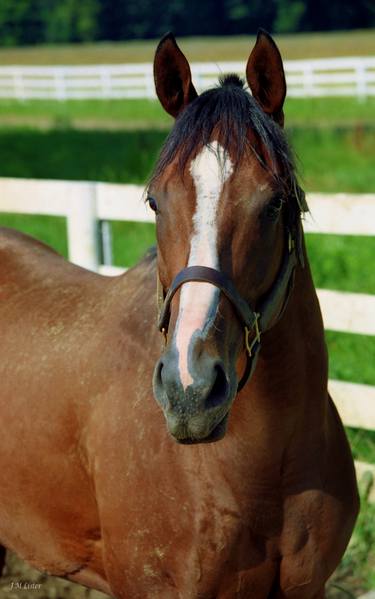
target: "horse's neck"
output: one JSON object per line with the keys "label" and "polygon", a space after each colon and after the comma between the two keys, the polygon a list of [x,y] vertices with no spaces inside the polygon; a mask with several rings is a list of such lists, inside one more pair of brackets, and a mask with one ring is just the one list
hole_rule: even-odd
{"label": "horse's neck", "polygon": [[308,260],[306,254],[304,267],[298,265],[296,269],[294,287],[286,310],[279,323],[269,331],[269,335],[264,339],[263,356],[271,362],[273,371],[277,371],[283,362],[287,360],[288,366],[287,378],[289,373],[293,378],[298,372],[298,376],[301,380],[305,373],[313,368],[319,377],[324,378],[327,374],[327,356],[325,348],[324,329],[319,303],[314,285]]}
{"label": "horse's neck", "polygon": [[305,256],[305,265],[303,269],[299,264],[296,269],[294,287],[282,318],[268,331],[263,335],[261,348],[255,372],[250,382],[244,389],[244,410],[256,410],[264,426],[271,422],[283,421],[283,430],[288,433],[288,422],[291,428],[296,425],[298,418],[305,419],[306,415],[318,424],[326,408],[327,398],[327,369],[328,364],[321,313],[307,258]]}

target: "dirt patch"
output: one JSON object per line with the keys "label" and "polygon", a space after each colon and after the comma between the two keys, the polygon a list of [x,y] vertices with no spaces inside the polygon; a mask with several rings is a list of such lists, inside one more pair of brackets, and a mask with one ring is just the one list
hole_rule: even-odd
{"label": "dirt patch", "polygon": [[0,579],[0,599],[104,599],[108,599],[108,596],[98,591],[87,589],[87,588],[60,578],[46,575],[31,567],[21,560],[14,554],[7,552],[6,565],[4,569],[3,575]]}
{"label": "dirt patch", "polygon": [[[46,575],[33,568],[32,568],[14,554],[7,552],[7,557],[6,564],[3,575],[0,579],[0,599],[110,599],[107,595],[60,578]],[[331,579],[327,585],[327,599],[353,599],[360,597],[363,591],[359,590],[360,585],[353,584],[353,580],[349,577],[343,580],[338,571]]]}

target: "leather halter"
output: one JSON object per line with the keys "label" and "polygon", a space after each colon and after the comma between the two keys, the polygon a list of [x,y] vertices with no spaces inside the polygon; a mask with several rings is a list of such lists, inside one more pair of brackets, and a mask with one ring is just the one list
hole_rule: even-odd
{"label": "leather halter", "polygon": [[[167,340],[171,302],[176,292],[186,282],[202,282],[209,283],[220,289],[230,302],[244,328],[245,345],[247,361],[244,373],[238,384],[237,392],[242,389],[254,370],[261,343],[261,335],[279,321],[287,305],[293,285],[295,268],[299,259],[303,266],[302,249],[298,238],[297,243],[298,256],[297,257],[296,244],[289,230],[280,270],[270,290],[260,303],[256,311],[248,303],[238,292],[232,280],[224,273],[215,269],[203,266],[192,266],[182,269],[175,277],[165,297],[159,281],[158,286],[159,318],[158,327]],[[255,332],[251,340],[251,331]]]}

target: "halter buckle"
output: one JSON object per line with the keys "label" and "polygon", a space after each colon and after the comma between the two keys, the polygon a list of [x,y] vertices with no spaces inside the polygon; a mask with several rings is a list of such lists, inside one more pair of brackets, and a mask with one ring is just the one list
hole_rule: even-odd
{"label": "halter buckle", "polygon": [[249,357],[251,357],[253,348],[254,347],[256,343],[260,343],[261,333],[259,326],[259,322],[260,314],[258,313],[254,313],[255,317],[254,323],[253,327],[255,328],[255,337],[253,338],[251,342],[250,341],[250,330],[246,325],[245,328],[245,346]]}

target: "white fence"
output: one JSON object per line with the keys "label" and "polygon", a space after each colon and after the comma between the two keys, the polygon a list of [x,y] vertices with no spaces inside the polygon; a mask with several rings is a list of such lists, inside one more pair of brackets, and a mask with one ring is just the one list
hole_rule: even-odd
{"label": "white fence", "polygon": [[[0,178],[0,212],[65,216],[67,221],[69,257],[72,262],[104,274],[117,274],[125,270],[99,264],[100,246],[97,224],[101,221],[115,220],[143,222],[154,222],[154,215],[143,201],[143,188],[135,185],[122,185],[99,183]],[[324,233],[375,236],[375,194],[315,194],[307,196],[312,217],[304,222],[305,233]],[[352,293],[319,289],[318,293],[322,309],[326,329],[357,334],[375,335],[375,295]],[[375,386],[331,380],[329,386],[343,420],[348,426],[375,431]],[[367,464],[357,463],[359,473],[369,468]],[[375,501],[375,485],[372,491],[372,497]],[[375,475],[375,466],[371,467]]]}
{"label": "white fence", "polygon": [[[54,66],[0,66],[0,98],[14,98],[19,100],[34,99],[88,99],[155,98],[152,64],[146,63],[138,64],[108,65]],[[346,57],[309,60],[284,61],[289,96],[300,97],[341,96],[357,96],[359,99],[375,95],[375,57]],[[220,73],[236,72],[243,76],[245,72],[245,62],[222,62],[220,63],[192,63],[192,72],[195,85],[200,92],[216,84]]]}

